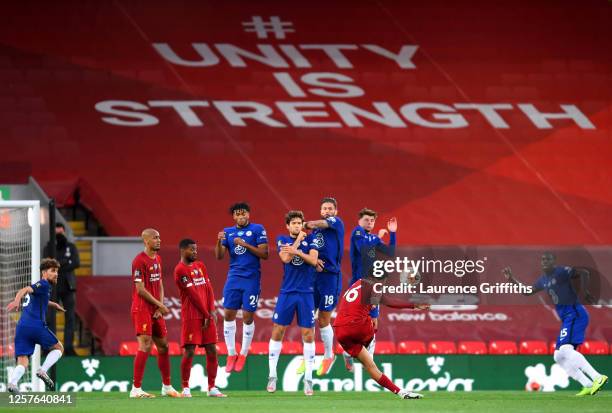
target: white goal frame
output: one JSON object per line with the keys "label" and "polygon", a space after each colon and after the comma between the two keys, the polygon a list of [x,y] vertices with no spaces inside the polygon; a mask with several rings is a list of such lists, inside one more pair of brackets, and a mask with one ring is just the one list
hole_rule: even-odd
{"label": "white goal frame", "polygon": [[[19,201],[0,201],[0,207],[5,207],[9,208],[13,207],[24,208],[28,208],[28,219],[31,229],[32,252],[31,267],[31,283],[33,284],[40,279],[40,252],[41,248],[40,241],[41,217],[40,212],[40,200],[21,200]],[[36,373],[41,364],[41,350],[40,345],[36,345],[34,353],[31,358],[30,363],[30,373],[32,390],[38,392],[44,389],[42,381],[36,377]]]}

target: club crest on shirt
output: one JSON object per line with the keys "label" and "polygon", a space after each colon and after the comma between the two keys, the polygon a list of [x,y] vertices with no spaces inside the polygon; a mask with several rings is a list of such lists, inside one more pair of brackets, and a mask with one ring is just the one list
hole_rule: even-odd
{"label": "club crest on shirt", "polygon": [[292,258],[291,264],[292,262],[292,265],[299,266],[303,264],[304,262],[304,260],[300,257],[296,255]]}
{"label": "club crest on shirt", "polygon": [[324,245],[325,247],[325,242],[323,234],[319,232],[320,233],[317,233],[313,241],[313,242],[317,248],[321,249]]}
{"label": "club crest on shirt", "polygon": [[252,231],[247,231],[246,234],[246,236],[251,236],[252,235]]}

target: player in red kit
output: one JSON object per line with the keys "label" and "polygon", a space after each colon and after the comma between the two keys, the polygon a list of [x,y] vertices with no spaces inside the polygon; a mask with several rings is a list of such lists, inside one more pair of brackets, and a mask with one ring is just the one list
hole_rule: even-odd
{"label": "player in red kit", "polygon": [[181,313],[182,335],[181,341],[184,351],[181,363],[182,397],[191,397],[189,385],[189,379],[196,346],[204,347],[206,352],[206,366],[208,381],[208,397],[227,397],[215,386],[218,364],[216,347],[217,339],[217,333],[215,319],[215,307],[213,290],[206,268],[202,262],[197,260],[197,243],[190,239],[184,239],[179,242],[179,247],[181,259],[174,269],[174,278],[180,292],[182,307]]}
{"label": "player in red kit", "polygon": [[159,232],[150,228],[141,232],[145,250],[137,255],[132,262],[132,271],[133,283],[131,314],[139,346],[134,362],[134,375],[133,384],[130,394],[130,398],[151,398],[155,396],[142,390],[141,386],[147,359],[154,341],[158,351],[157,361],[162,378],[161,396],[180,397],[179,393],[171,386],[170,377],[170,363],[168,351],[167,331],[163,315],[169,313],[169,309],[163,304],[164,296],[161,259],[157,253],[160,249],[161,241]]}
{"label": "player in red kit", "polygon": [[[418,399],[423,397],[422,394],[405,391],[396,386],[390,379],[379,370],[367,348],[374,337],[375,332],[370,312],[376,306],[368,303],[364,296],[368,297],[371,290],[371,282],[367,279],[359,279],[351,286],[340,300],[334,325],[336,338],[345,351],[351,356],[359,360],[372,378],[379,384],[404,399]],[[403,305],[402,308],[428,309],[430,305],[424,304],[418,305]]]}

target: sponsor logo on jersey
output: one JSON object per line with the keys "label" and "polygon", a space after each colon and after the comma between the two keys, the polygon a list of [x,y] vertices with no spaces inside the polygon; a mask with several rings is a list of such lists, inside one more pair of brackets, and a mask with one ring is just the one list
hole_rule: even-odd
{"label": "sponsor logo on jersey", "polygon": [[237,255],[241,255],[245,253],[247,251],[245,247],[240,245],[238,245],[234,247],[234,253]]}
{"label": "sponsor logo on jersey", "polygon": [[244,233],[244,231],[240,231],[236,234],[239,236],[242,236]]}
{"label": "sponsor logo on jersey", "polygon": [[292,258],[291,264],[292,262],[292,265],[299,266],[303,264],[304,262],[304,260],[300,257],[296,255]]}

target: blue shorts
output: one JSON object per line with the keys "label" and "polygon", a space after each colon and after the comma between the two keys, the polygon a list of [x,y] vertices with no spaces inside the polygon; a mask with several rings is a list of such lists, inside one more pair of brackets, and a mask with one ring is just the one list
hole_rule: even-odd
{"label": "blue shorts", "polygon": [[582,307],[582,310],[570,315],[565,316],[562,320],[561,330],[556,342],[556,349],[565,344],[570,344],[576,347],[584,342],[585,338],[585,332],[589,322],[589,317],[587,312]]}
{"label": "blue shorts", "polygon": [[312,293],[280,293],[278,299],[273,317],[273,322],[280,325],[285,326],[290,325],[294,317],[294,314],[297,314],[298,326],[304,328],[314,328],[315,312],[315,307]]}
{"label": "blue shorts", "polygon": [[55,335],[45,326],[26,326],[18,324],[16,328],[15,339],[15,357],[24,356],[30,356],[34,353],[35,345],[39,344],[43,350],[47,350],[57,344],[59,341]]}
{"label": "blue shorts", "polygon": [[259,278],[249,278],[229,277],[226,282],[223,292],[223,305],[225,309],[237,310],[241,308],[245,311],[250,312],[255,312],[257,308],[259,296],[261,289]]}
{"label": "blue shorts", "polygon": [[342,278],[341,273],[332,273],[323,272],[319,273],[316,273],[315,279],[314,298],[315,307],[322,311],[326,311],[330,312],[334,310],[338,303],[339,296],[342,288],[341,286]]}

